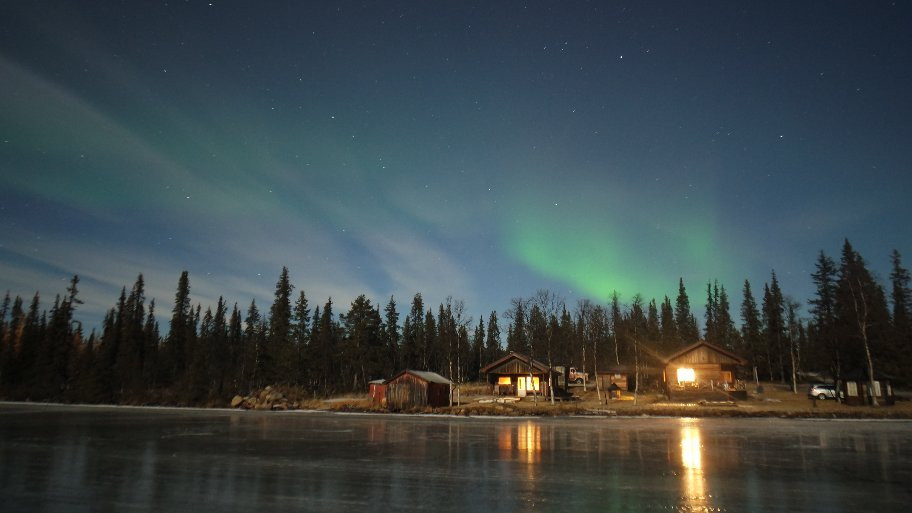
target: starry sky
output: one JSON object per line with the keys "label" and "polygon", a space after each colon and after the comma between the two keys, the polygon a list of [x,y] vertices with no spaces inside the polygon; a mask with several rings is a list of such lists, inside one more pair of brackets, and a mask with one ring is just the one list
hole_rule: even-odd
{"label": "starry sky", "polygon": [[361,292],[382,305],[393,294],[404,311],[416,291],[432,306],[452,295],[475,317],[508,308],[510,299],[550,288],[573,306],[581,297],[605,304],[614,290],[622,299],[675,297],[682,276],[700,318],[706,282],[717,279],[728,289],[736,319],[743,281],[749,278],[757,294],[775,268],[785,293],[804,303],[814,292],[809,276],[820,249],[836,258],[847,237],[884,282],[892,248],[912,257],[912,128],[912,3],[875,1],[537,2],[262,2],[173,0],[168,2],[3,2],[0,6],[0,290],[28,297],[38,290],[46,306],[75,273],[82,279],[80,317],[96,327],[123,287],[144,273],[147,297],[157,299],[159,319],[167,322],[179,274],[188,269],[193,299],[207,308],[221,295],[245,308],[253,298],[267,310],[282,266],[288,266],[293,284],[318,305],[331,296],[341,310]]}

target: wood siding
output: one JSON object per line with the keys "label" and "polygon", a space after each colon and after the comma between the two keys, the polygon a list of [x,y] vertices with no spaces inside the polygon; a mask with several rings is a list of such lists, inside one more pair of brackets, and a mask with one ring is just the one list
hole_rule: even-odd
{"label": "wood siding", "polygon": [[[523,374],[528,375],[530,367],[528,361],[523,362],[517,359],[512,359],[495,368],[488,371],[488,374],[503,375],[518,375]],[[533,367],[532,374],[534,375],[538,375],[542,374],[542,371]]]}
{"label": "wood siding", "polygon": [[396,378],[387,384],[386,397],[388,406],[393,409],[406,409],[425,406],[436,407],[447,406],[449,402],[449,385],[428,382],[414,375],[407,373]]}
{"label": "wood siding", "polygon": [[725,364],[738,365],[738,361],[728,356],[713,350],[705,346],[703,346],[672,359],[669,363],[678,366],[692,366],[702,364]]}

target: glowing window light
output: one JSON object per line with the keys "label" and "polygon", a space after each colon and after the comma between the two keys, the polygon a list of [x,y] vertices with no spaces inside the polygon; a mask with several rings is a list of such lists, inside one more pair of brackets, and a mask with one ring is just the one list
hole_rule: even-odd
{"label": "glowing window light", "polygon": [[508,376],[503,376],[498,378],[498,380],[497,384],[500,385],[510,385],[511,383],[511,378]]}
{"label": "glowing window light", "polygon": [[695,374],[695,370],[691,368],[677,368],[677,380],[679,383],[688,382],[695,382],[696,379]]}

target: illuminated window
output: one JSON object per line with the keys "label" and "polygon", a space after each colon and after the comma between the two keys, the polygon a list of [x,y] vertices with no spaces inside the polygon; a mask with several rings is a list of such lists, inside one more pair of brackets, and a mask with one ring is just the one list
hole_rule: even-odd
{"label": "illuminated window", "polygon": [[510,385],[511,383],[511,379],[508,375],[504,377],[499,377],[498,380],[497,384],[500,385]]}
{"label": "illuminated window", "polygon": [[691,368],[677,368],[677,380],[679,383],[688,382],[695,382],[695,370]]}

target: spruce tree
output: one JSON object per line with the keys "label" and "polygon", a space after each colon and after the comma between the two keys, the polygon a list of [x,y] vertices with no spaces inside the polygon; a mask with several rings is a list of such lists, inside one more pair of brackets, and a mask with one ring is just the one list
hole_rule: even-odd
{"label": "spruce tree", "polygon": [[527,336],[527,331],[525,319],[525,304],[522,298],[514,298],[512,301],[512,308],[510,312],[513,318],[512,329],[510,330],[507,342],[507,351],[512,352],[529,353],[529,344]]}
{"label": "spruce tree", "polygon": [[424,314],[424,309],[422,297],[420,293],[416,293],[412,301],[410,311],[404,322],[403,331],[403,346],[402,350],[403,356],[403,366],[407,369],[419,369],[423,364],[423,351],[425,343]]}
{"label": "spruce tree", "polygon": [[762,332],[762,327],[760,319],[760,314],[757,305],[752,293],[749,281],[745,279],[743,289],[743,298],[741,307],[742,329],[741,336],[743,347],[742,349],[749,357],[753,370],[754,377],[757,378],[759,368],[766,367],[768,363],[763,349]]}
{"label": "spruce tree", "polygon": [[392,295],[384,309],[385,314],[383,327],[384,351],[383,365],[381,375],[389,377],[399,369],[400,363],[400,337],[398,321],[399,315],[396,309],[396,303],[393,296]]}
{"label": "spruce tree", "polygon": [[269,326],[265,349],[259,362],[259,372],[262,379],[267,383],[274,383],[291,384],[295,379],[296,357],[292,340],[292,323],[291,300],[292,287],[287,267],[283,267],[276,285],[273,304],[270,309]]}
{"label": "spruce tree", "polygon": [[670,300],[666,294],[660,310],[661,340],[661,348],[663,353],[667,354],[672,352],[679,346],[679,337],[673,308]]}
{"label": "spruce tree", "polygon": [[699,334],[695,319],[691,311],[689,299],[683,282],[683,278],[679,278],[679,293],[677,297],[675,311],[675,323],[678,329],[679,345],[684,346],[696,342],[699,338]]}
{"label": "spruce tree", "polygon": [[718,345],[718,338],[716,322],[717,304],[716,306],[717,295],[714,296],[711,283],[707,282],[706,288],[707,296],[707,301],[705,307],[705,315],[704,338],[706,341]]}
{"label": "spruce tree", "polygon": [[489,317],[487,327],[485,343],[485,350],[486,354],[485,363],[486,365],[496,360],[502,356],[502,351],[500,331],[497,314],[496,311],[492,311]]}
{"label": "spruce tree", "polygon": [[[192,334],[195,329],[192,318],[192,309],[189,296],[190,290],[189,275],[187,271],[183,271],[180,276],[174,303],[170,325],[165,347],[166,383],[173,383],[184,376],[188,364],[189,350]],[[106,338],[103,333],[102,340]]]}
{"label": "spruce tree", "polygon": [[481,317],[472,337],[472,341],[471,352],[472,356],[467,366],[468,371],[467,378],[470,381],[477,381],[481,378],[480,369],[487,363],[485,360],[485,326],[483,317]]}
{"label": "spruce tree", "polygon": [[815,296],[809,300],[811,306],[810,311],[813,317],[815,354],[823,361],[828,361],[830,373],[835,381],[841,380],[842,358],[840,345],[841,339],[837,336],[835,304],[837,271],[835,262],[820,250],[815,267],[815,271],[811,276],[816,289]]}
{"label": "spruce tree", "polygon": [[894,359],[888,357],[884,358],[889,337],[889,315],[883,290],[876,282],[868,269],[863,259],[846,239],[843,249],[836,291],[837,326],[845,339],[843,346],[847,351],[846,363],[864,374],[869,382],[869,400],[876,406],[876,398],[870,393],[876,376],[874,372],[875,360],[891,372],[895,372]]}
{"label": "spruce tree", "polygon": [[[610,315],[611,331],[613,350],[613,358],[615,365],[620,365],[621,359],[621,344],[623,343],[622,326],[623,322],[621,309],[619,300],[619,296],[615,290],[611,297]],[[625,358],[626,361],[626,353]]]}
{"label": "spruce tree", "polygon": [[897,359],[897,367],[900,374],[908,381],[912,376],[912,318],[912,290],[910,290],[910,272],[902,266],[901,257],[898,251],[894,249],[891,255],[892,270],[890,276],[892,288],[891,294],[892,306],[892,343],[890,349]]}
{"label": "spruce tree", "polygon": [[293,314],[292,337],[292,355],[294,360],[293,379],[293,383],[298,384],[305,382],[308,370],[307,351],[311,329],[310,323],[311,321],[309,303],[304,290],[301,290],[295,304]]}

